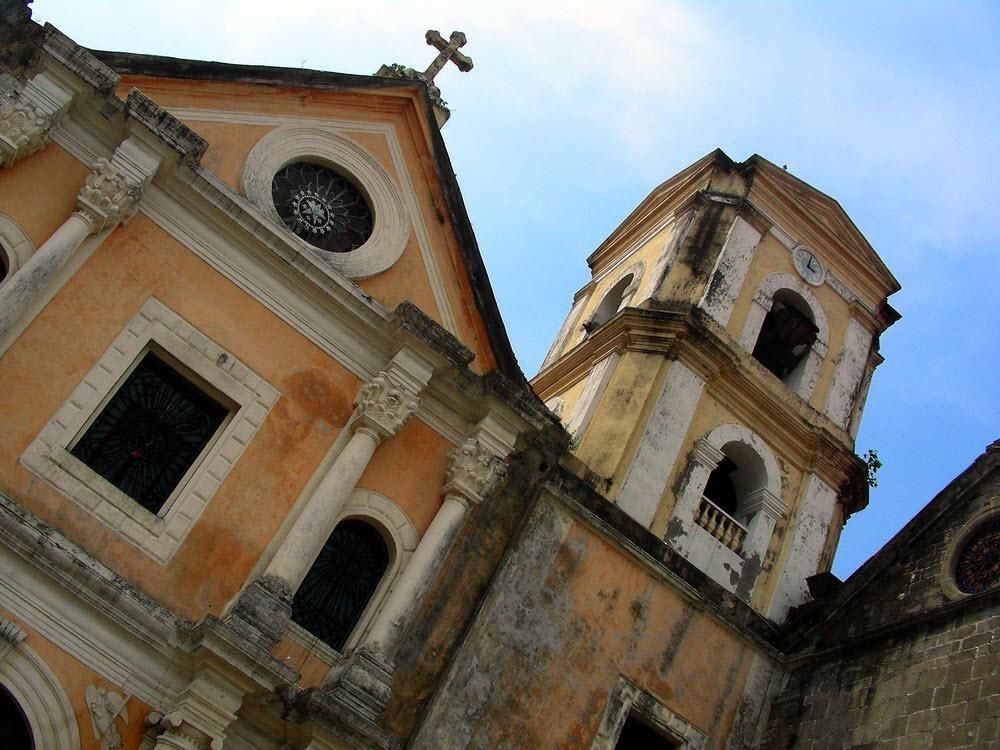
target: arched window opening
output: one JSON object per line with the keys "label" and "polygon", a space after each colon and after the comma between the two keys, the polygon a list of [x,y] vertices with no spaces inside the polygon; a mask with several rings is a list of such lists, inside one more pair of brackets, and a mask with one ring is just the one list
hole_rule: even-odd
{"label": "arched window opening", "polygon": [[605,323],[618,312],[623,302],[626,293],[634,279],[634,273],[628,273],[613,286],[606,294],[590,318],[584,325],[585,330],[589,333],[595,330]]}
{"label": "arched window opening", "polygon": [[0,284],[8,277],[10,267],[6,249],[0,244]]}
{"label": "arched window opening", "polygon": [[739,468],[730,458],[724,457],[710,475],[703,494],[716,505],[731,516],[736,516],[738,499],[731,475]]}
{"label": "arched window opening", "polygon": [[774,294],[772,305],[765,318],[752,353],[753,357],[777,377],[788,385],[800,368],[817,337],[818,330],[812,311],[800,295],[790,290],[783,289]]}
{"label": "arched window opening", "polygon": [[381,533],[363,520],[347,519],[336,526],[295,595],[292,605],[292,620],[338,651],[342,649],[356,626],[386,571],[390,561],[390,553]]}
{"label": "arched window opening", "polygon": [[29,723],[23,711],[18,703],[6,689],[0,686],[0,746],[6,750],[34,750],[34,742]]}
{"label": "arched window opening", "polygon": [[699,525],[720,542],[738,554],[742,551],[743,544],[748,532],[748,526],[757,508],[751,501],[753,495],[766,486],[766,470],[763,460],[748,446],[739,442],[731,442],[722,447],[723,457],[710,474],[704,489],[696,520]]}

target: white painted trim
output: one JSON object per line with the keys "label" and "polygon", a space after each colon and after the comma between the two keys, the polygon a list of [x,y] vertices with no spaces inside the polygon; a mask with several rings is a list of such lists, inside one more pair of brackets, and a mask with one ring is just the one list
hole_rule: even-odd
{"label": "white painted trim", "polygon": [[10,216],[0,213],[0,251],[3,255],[7,269],[6,277],[0,278],[0,285],[10,278],[28,259],[35,252],[35,247],[28,236]]}
{"label": "white painted trim", "polygon": [[394,126],[384,123],[316,118],[267,115],[194,108],[179,108],[171,110],[171,114],[184,121],[200,121],[263,126],[304,125],[312,124],[344,133],[369,133],[381,135],[386,139],[393,165],[398,177],[403,199],[419,245],[423,262],[426,268],[434,299],[441,317],[442,325],[457,336],[458,328],[447,294],[444,281],[419,204],[415,189],[407,168],[402,148]]}
{"label": "white painted trim", "polygon": [[22,641],[0,665],[0,683],[20,705],[31,729],[35,747],[39,750],[79,750],[81,746],[78,723],[74,710],[64,689],[52,671],[35,651]]}
{"label": "white painted trim", "polygon": [[[98,519],[161,564],[166,564],[174,555],[278,399],[279,391],[156,299],[150,297],[21,456],[21,464],[62,491],[68,499],[93,514]],[[157,515],[153,515],[70,453],[70,448],[151,345],[167,353],[234,402],[235,408]]]}
{"label": "white painted trim", "polygon": [[[334,273],[288,240],[288,233],[268,221],[263,213],[205,168],[197,167],[193,176],[181,171],[173,173],[183,188],[194,187],[182,192],[154,181],[145,188],[139,211],[226,279],[365,382],[381,369],[392,354],[389,339],[379,338],[380,327],[389,319],[389,312],[342,275]],[[456,407],[457,392],[434,383],[427,389],[415,416],[455,445],[461,442],[470,427],[459,415],[467,412],[466,406]],[[53,131],[53,141],[86,165],[105,154],[104,146],[81,124],[67,117]],[[103,235],[88,238],[48,289],[56,289],[79,268],[103,239]],[[263,223],[246,229],[253,239],[245,237],[231,225],[232,215],[244,211]],[[47,293],[25,317],[25,327],[51,296]]]}
{"label": "white painted trim", "polygon": [[868,371],[871,358],[873,335],[857,318],[850,317],[844,333],[843,342],[835,366],[832,380],[828,390],[824,411],[833,422],[842,428],[847,429],[862,388],[863,381]]}
{"label": "white painted trim", "polygon": [[613,352],[593,366],[582,390],[565,422],[566,430],[577,439],[582,439],[594,415],[606,388],[612,377],[620,357],[617,352]]}
{"label": "white painted trim", "polygon": [[[0,600],[8,611],[69,655],[127,693],[158,709],[171,705],[188,681],[174,664],[176,656],[172,645],[150,633],[136,633],[134,623],[125,611],[98,612],[61,581],[51,578],[4,545],[0,545]],[[109,579],[114,577],[110,571],[80,554],[80,565],[91,565]]]}

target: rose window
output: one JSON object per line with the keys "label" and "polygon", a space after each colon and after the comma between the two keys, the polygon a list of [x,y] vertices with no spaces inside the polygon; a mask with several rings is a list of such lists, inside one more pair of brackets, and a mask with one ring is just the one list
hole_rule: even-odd
{"label": "rose window", "polygon": [[288,229],[313,246],[329,252],[349,252],[363,245],[372,234],[373,222],[372,212],[364,196],[348,179],[326,167],[308,162],[292,162],[277,172],[272,181],[272,198],[277,212]]}
{"label": "rose window", "polygon": [[961,591],[968,594],[980,593],[1000,584],[1000,517],[996,517],[980,525],[964,543],[955,563],[955,581]]}

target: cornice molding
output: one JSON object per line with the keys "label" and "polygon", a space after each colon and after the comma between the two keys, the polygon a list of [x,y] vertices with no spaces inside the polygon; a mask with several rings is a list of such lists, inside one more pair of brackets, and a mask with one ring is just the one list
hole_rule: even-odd
{"label": "cornice molding", "polygon": [[673,305],[670,309],[626,308],[531,381],[542,400],[549,398],[586,375],[593,364],[612,352],[638,352],[662,355],[666,359],[680,361],[695,372],[742,423],[753,426],[765,441],[803,472],[815,472],[831,486],[839,488],[858,471],[852,440],[847,432],[776,380],[744,350],[728,332],[692,305]]}

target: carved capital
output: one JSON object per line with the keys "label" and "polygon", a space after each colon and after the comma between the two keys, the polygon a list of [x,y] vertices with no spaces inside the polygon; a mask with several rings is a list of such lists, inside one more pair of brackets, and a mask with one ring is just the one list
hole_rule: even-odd
{"label": "carved capital", "polygon": [[443,491],[445,495],[457,495],[466,500],[475,503],[480,502],[506,473],[506,466],[494,455],[485,449],[477,438],[469,438],[460,446],[450,451],[450,462],[446,473]]}
{"label": "carved capital", "polygon": [[92,234],[126,221],[133,215],[137,209],[141,190],[140,186],[131,181],[107,159],[99,159],[87,177],[84,185],[77,197],[76,210],[92,224]]}
{"label": "carved capital", "polygon": [[42,149],[48,142],[52,120],[51,116],[44,112],[35,104],[16,94],[8,94],[0,99],[0,165],[9,167],[19,160]]}
{"label": "carved capital", "polygon": [[766,488],[761,488],[749,494],[741,503],[741,513],[749,518],[760,511],[776,522],[782,518],[787,511],[787,507],[783,500]]}
{"label": "carved capital", "polygon": [[385,372],[380,372],[361,388],[354,402],[357,413],[356,429],[363,426],[373,430],[383,439],[397,433],[406,421],[417,409],[419,402],[418,398],[392,383]]}
{"label": "carved capital", "polygon": [[146,718],[147,730],[144,735],[140,750],[223,750],[223,739],[213,738],[192,726],[182,718],[179,712],[172,712],[164,715],[154,711],[149,713]]}

